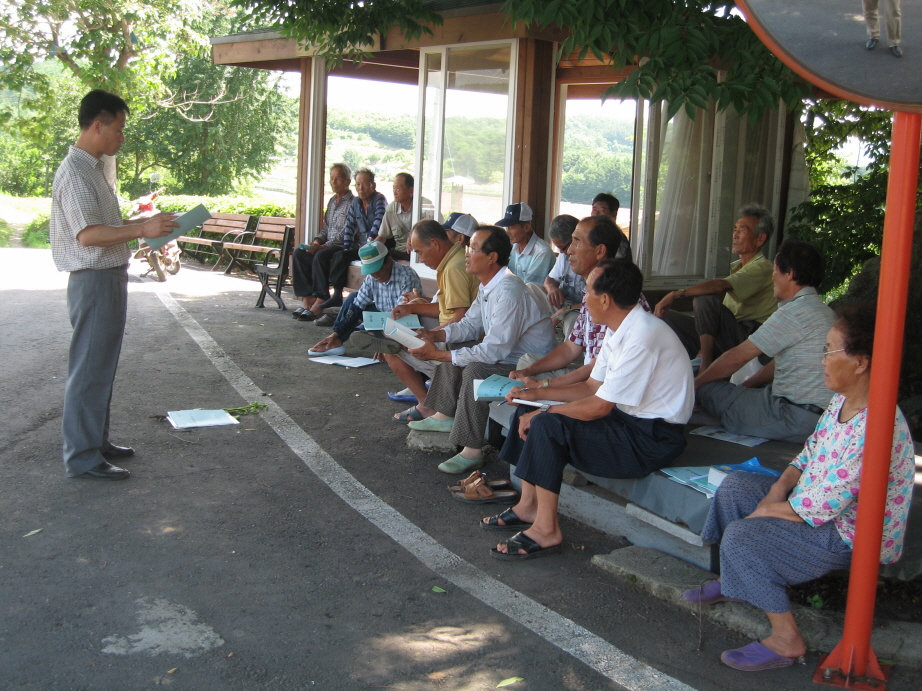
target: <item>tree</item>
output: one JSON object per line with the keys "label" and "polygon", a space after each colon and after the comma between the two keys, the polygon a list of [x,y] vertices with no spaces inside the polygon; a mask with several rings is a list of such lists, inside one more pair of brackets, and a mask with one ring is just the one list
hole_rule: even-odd
{"label": "tree", "polygon": [[[570,35],[561,43],[560,56],[578,52],[581,57],[589,54],[616,69],[631,65],[637,69],[609,90],[611,97],[642,98],[656,102],[667,101],[669,118],[684,107],[690,118],[711,99],[721,110],[731,106],[755,121],[782,100],[792,107],[809,94],[808,86],[768,51],[740,16],[730,13],[735,4],[730,0],[550,0],[506,0],[503,7],[509,21],[540,27],[565,27]],[[395,26],[411,39],[443,22],[423,0],[378,0],[372,3],[357,3],[350,0],[328,0],[322,4],[305,0],[233,0],[236,4],[252,8],[255,18],[278,27],[286,35],[311,46],[335,65],[345,58],[360,60],[377,36]]]}
{"label": "tree", "polygon": [[179,0],[8,0],[0,6],[0,61],[5,67],[0,73],[0,86],[21,93],[29,109],[38,112],[48,105],[50,78],[35,67],[48,58],[58,61],[86,88],[103,88],[118,94],[133,106],[169,97],[161,81],[175,72],[175,50],[197,50],[206,44],[204,38],[189,29],[189,21],[199,16],[198,5]]}

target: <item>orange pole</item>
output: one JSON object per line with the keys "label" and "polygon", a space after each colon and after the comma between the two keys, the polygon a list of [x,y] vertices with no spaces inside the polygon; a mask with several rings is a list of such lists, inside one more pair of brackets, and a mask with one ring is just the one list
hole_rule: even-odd
{"label": "orange pole", "polygon": [[836,669],[847,681],[867,677],[883,681],[884,677],[870,643],[879,568],[879,561],[902,352],[920,156],[920,134],[922,130],[922,115],[897,112],[893,119],[892,142],[881,264],[865,448],[860,484],[860,495],[843,637],[834,650],[820,665],[828,679]]}

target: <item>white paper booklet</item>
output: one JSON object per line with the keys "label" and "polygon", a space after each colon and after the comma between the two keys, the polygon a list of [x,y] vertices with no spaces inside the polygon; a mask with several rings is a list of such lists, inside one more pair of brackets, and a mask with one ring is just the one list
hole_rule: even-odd
{"label": "white paper booklet", "polygon": [[212,216],[203,205],[200,204],[190,210],[176,216],[175,220],[180,226],[166,236],[155,238],[144,238],[145,243],[151,248],[156,250],[159,249],[169,242],[201,225]]}
{"label": "white paper booklet", "polygon": [[417,348],[421,347],[425,344],[425,340],[419,338],[410,328],[398,323],[391,318],[387,318],[385,322],[384,334],[409,349]]}
{"label": "white paper booklet", "polygon": [[168,412],[166,418],[174,428],[178,429],[239,424],[238,420],[222,409],[216,410],[210,410],[192,409],[194,410],[172,411]]}

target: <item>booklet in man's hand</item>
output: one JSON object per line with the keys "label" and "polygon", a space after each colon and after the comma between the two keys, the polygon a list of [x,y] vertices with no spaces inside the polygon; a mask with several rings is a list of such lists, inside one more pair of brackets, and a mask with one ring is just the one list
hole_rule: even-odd
{"label": "booklet in man's hand", "polygon": [[499,401],[505,399],[505,397],[512,389],[524,386],[522,382],[502,375],[494,374],[486,379],[473,381],[474,391],[474,399],[478,401]]}
{"label": "booklet in man's hand", "polygon": [[389,337],[409,349],[418,348],[425,345],[425,341],[417,336],[413,330],[395,321],[391,318],[387,317],[385,322],[384,331],[385,336]]}
{"label": "booklet in man's hand", "polygon": [[[381,331],[385,330],[385,322],[390,317],[390,313],[384,312],[363,311],[363,322],[366,330],[370,331],[374,330]],[[395,322],[411,329],[418,329],[423,327],[417,315],[413,314],[402,317]]]}
{"label": "booklet in man's hand", "polygon": [[177,215],[174,219],[180,226],[166,236],[154,238],[144,238],[145,243],[152,249],[157,250],[173,240],[201,225],[212,216],[203,205],[200,204],[192,209],[184,213]]}

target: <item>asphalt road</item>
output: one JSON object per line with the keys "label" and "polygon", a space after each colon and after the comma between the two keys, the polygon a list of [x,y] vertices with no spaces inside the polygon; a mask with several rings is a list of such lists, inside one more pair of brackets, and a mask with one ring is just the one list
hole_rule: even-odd
{"label": "asphalt road", "polygon": [[[451,501],[444,487],[452,479],[435,469],[442,456],[405,449],[406,429],[387,420],[399,407],[383,397],[398,382],[384,365],[354,371],[309,363],[305,353],[326,331],[271,308],[255,310],[255,283],[186,268],[164,285],[132,281],[128,327],[113,401],[112,440],[136,447],[127,482],[67,479],[61,467],[59,426],[69,336],[63,276],[54,271],[47,250],[0,250],[0,350],[4,358],[0,386],[6,416],[0,434],[0,689],[132,690],[167,686],[198,691],[284,689],[491,689],[512,676],[523,678],[507,688],[536,690],[667,689],[807,689],[818,658],[812,652],[806,666],[749,676],[719,665],[719,652],[749,641],[674,608],[591,566],[590,557],[624,546],[625,541],[565,521],[566,549],[561,556],[519,564],[496,562],[488,554],[495,537],[477,528],[477,517],[495,512]],[[251,403],[239,391],[275,404],[266,414],[243,417],[239,426],[177,432],[156,417],[169,410],[230,407]],[[891,691],[918,689],[918,673],[896,669]],[[499,475],[503,465],[496,461],[486,470]]]}

